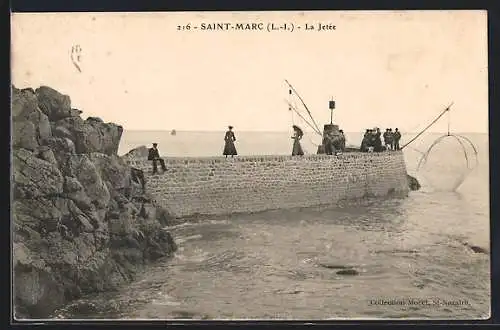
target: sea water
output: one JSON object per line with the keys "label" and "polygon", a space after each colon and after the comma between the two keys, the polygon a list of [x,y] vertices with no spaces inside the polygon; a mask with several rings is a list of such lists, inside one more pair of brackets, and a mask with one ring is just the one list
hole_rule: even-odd
{"label": "sea water", "polygon": [[[54,315],[62,318],[187,319],[374,319],[384,318],[409,319],[488,318],[490,311],[489,200],[488,136],[484,134],[465,134],[478,148],[478,166],[473,168],[456,191],[447,191],[431,180],[445,174],[449,176],[459,175],[464,168],[464,152],[458,144],[444,142],[425,167],[425,177],[415,170],[421,156],[440,134],[426,134],[403,150],[409,173],[421,179],[422,189],[410,193],[407,199],[368,200],[362,203],[337,207],[318,207],[271,211],[248,215],[213,217],[197,223],[184,223],[168,228],[179,246],[173,258],[161,261],[149,267],[133,282],[117,291],[85,297],[57,311]],[[222,154],[224,132],[177,132],[176,136],[167,132],[132,132],[124,131],[119,153],[123,154],[135,147],[158,142],[161,156],[212,156]],[[290,154],[292,149],[290,133],[236,132],[236,146],[240,155],[265,154]],[[306,153],[315,153],[317,137],[305,137],[302,142]],[[348,133],[347,144],[359,145],[362,133]],[[358,275],[344,275],[338,273],[343,268],[354,269]],[[475,253],[467,245],[483,247],[487,253]],[[401,145],[410,138],[404,135]]]}

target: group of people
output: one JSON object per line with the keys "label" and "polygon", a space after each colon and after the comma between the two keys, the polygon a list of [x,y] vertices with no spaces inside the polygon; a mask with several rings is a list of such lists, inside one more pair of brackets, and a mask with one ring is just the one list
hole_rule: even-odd
{"label": "group of people", "polygon": [[343,130],[338,130],[339,134],[337,135],[330,131],[325,133],[323,139],[322,143],[324,147],[324,150],[325,154],[330,155],[335,155],[340,152],[345,152],[346,140]]}
{"label": "group of people", "polygon": [[362,141],[360,150],[363,152],[379,152],[389,150],[400,150],[399,142],[401,138],[401,134],[397,127],[393,132],[391,128],[387,128],[383,135],[378,127],[373,129],[366,129],[364,136]]}
{"label": "group of people", "polygon": [[[339,152],[345,152],[346,140],[343,130],[339,130],[339,134],[337,135],[333,134],[333,132],[326,132],[323,138],[322,145],[324,149],[324,153],[328,155],[335,155]],[[303,156],[304,154],[303,150],[301,146],[300,141],[304,135],[302,130],[297,126],[293,124],[294,135],[291,137],[294,141],[292,151],[292,156]]]}
{"label": "group of people", "polygon": [[[399,142],[401,135],[397,127],[394,132],[389,128],[382,134],[379,128],[366,130],[361,146],[361,151],[366,152],[373,151],[378,152],[386,150],[399,150]],[[325,153],[329,155],[335,155],[338,151],[342,152],[345,150],[346,140],[343,130],[339,130],[340,135],[335,135],[328,133],[324,134],[323,143]],[[232,126],[228,126],[228,131],[226,131],[224,138],[225,143],[223,151],[223,155],[227,158],[229,156],[233,157],[238,154],[234,143],[236,139]],[[153,147],[149,149],[148,158],[153,164],[153,174],[158,174],[158,162],[163,170],[163,172],[167,171],[164,160],[160,157],[157,143],[153,143]],[[292,156],[302,156],[305,154],[299,141],[303,138],[304,134],[300,127],[293,125],[294,134],[291,138],[293,139]],[[382,137],[384,141],[382,144]]]}

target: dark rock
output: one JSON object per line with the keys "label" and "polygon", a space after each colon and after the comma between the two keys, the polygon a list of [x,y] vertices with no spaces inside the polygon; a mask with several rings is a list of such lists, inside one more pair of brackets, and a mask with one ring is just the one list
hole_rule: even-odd
{"label": "dark rock", "polygon": [[33,153],[24,149],[20,149],[18,150],[14,150],[13,154],[14,190],[18,198],[33,198],[41,196],[55,195],[59,195],[62,193],[63,183],[63,177],[56,165],[41,159],[35,157]]}
{"label": "dark rock", "polygon": [[112,195],[112,197],[116,203],[118,209],[123,210],[129,202],[129,201],[124,195],[120,193],[115,191]]}
{"label": "dark rock", "polygon": [[19,139],[18,135],[22,135],[23,133],[17,130],[23,128],[22,123],[31,122],[34,127],[33,137],[40,143],[44,139],[51,137],[51,126],[48,117],[39,109],[36,96],[30,89],[20,91],[14,91],[12,95],[12,106],[13,134],[14,140]]}
{"label": "dark rock", "polygon": [[[163,226],[166,226],[171,225],[174,218],[166,209],[158,206],[157,207],[156,205],[154,214],[159,223]],[[151,217],[151,215],[153,213],[149,213]]]}
{"label": "dark rock", "polygon": [[140,226],[141,230],[148,239],[147,240],[148,243],[145,251],[145,255],[147,259],[154,260],[164,257],[169,256],[178,248],[169,232],[160,229],[157,222],[152,226],[145,225],[149,227]]}
{"label": "dark rock", "polygon": [[118,218],[114,218],[116,217],[116,213],[114,213],[112,218],[111,216],[108,220],[108,222],[109,232],[114,235],[122,235],[120,236],[126,235],[131,232],[134,219],[126,212],[122,212],[118,213]]}
{"label": "dark rock", "polygon": [[41,86],[35,91],[38,102],[39,107],[44,114],[47,115],[50,121],[56,121],[73,115],[71,105],[71,101],[69,96],[62,94],[55,90],[49,87],[45,86]]}
{"label": "dark rock", "polygon": [[119,144],[123,130],[122,126],[111,123],[105,123],[91,117],[85,121],[79,117],[73,117],[69,118],[65,118],[58,121],[55,124],[58,136],[70,137],[71,140],[74,141],[77,153],[91,153],[96,152],[111,155],[116,155],[118,150]]}
{"label": "dark rock", "polygon": [[85,121],[80,117],[68,117],[59,120],[54,123],[54,131],[57,130],[57,135],[63,135],[68,138],[74,142],[76,138],[75,132],[83,130],[84,124],[85,126]]}
{"label": "dark rock", "polygon": [[92,210],[93,208],[92,200],[90,198],[86,193],[82,185],[76,178],[72,177],[65,177],[65,183],[63,188],[64,190],[65,197],[69,199],[77,205],[77,207],[83,210]]}
{"label": "dark rock", "polygon": [[123,156],[121,157],[128,160],[130,159],[131,160],[136,158],[138,159],[147,158],[149,150],[145,145],[138,147],[131,150],[126,154]]}
{"label": "dark rock", "polygon": [[[20,243],[24,241],[36,241],[41,239],[41,236],[39,232],[21,224],[18,221],[14,214],[13,219],[13,221],[17,221],[14,224],[14,231],[13,229],[14,236],[13,241],[17,243]],[[34,226],[37,227],[39,226]]]}
{"label": "dark rock", "polygon": [[[54,279],[50,276],[50,268],[42,259],[35,255],[23,244],[14,244],[14,251],[13,256],[15,299],[16,305],[20,306],[28,314],[32,317],[45,317],[52,310],[63,302],[63,290]],[[43,300],[43,304],[39,303]]]}
{"label": "dark rock", "polygon": [[82,130],[78,131],[75,131],[75,143],[77,152],[82,153],[100,152],[109,155],[117,155],[119,144],[123,130],[122,126],[111,123],[104,123],[91,120],[87,120]]}
{"label": "dark rock", "polygon": [[78,117],[84,112],[78,109],[72,108],[70,112],[72,118],[73,117]]}
{"label": "dark rock", "polygon": [[55,127],[52,132],[54,137],[65,138],[67,138],[71,140],[75,138],[74,137],[70,131],[66,128],[62,126],[55,126]]}
{"label": "dark rock", "polygon": [[467,247],[475,253],[489,254],[487,253],[489,253],[487,249],[480,247],[481,246],[472,245],[466,242],[462,244]]}
{"label": "dark rock", "polygon": [[38,146],[38,142],[36,138],[36,131],[35,127],[33,123],[29,121],[17,122],[13,121],[13,127],[12,144],[14,148],[23,148],[32,151],[36,150]]}
{"label": "dark rock", "polygon": [[52,278],[48,270],[30,267],[29,270],[18,266],[14,268],[14,275],[15,300],[16,308],[19,308],[29,315],[30,318],[45,318],[54,309],[61,305],[64,301],[64,294],[61,287],[57,281]]}
{"label": "dark rock", "polygon": [[[57,162],[60,168],[68,161],[69,156],[75,154],[75,147],[73,142],[67,138],[63,138],[53,137],[44,141],[44,145],[48,146],[53,152]],[[61,169],[64,171],[64,168]]]}
{"label": "dark rock", "polygon": [[88,116],[87,121],[91,121],[100,123],[104,123],[104,122],[101,118],[97,117],[89,117]]}
{"label": "dark rock", "polygon": [[336,274],[341,275],[357,275],[360,273],[354,269],[343,269],[338,271],[337,270]]}
{"label": "dark rock", "polygon": [[319,263],[320,266],[325,268],[334,269],[352,269],[352,267],[343,265],[327,263],[323,262]]}
{"label": "dark rock", "polygon": [[63,223],[65,225],[77,235],[81,232],[85,232],[89,233],[95,230],[94,226],[91,222],[87,215],[77,207],[77,205],[72,201],[68,201],[68,209],[70,213],[70,217],[66,217]]}
{"label": "dark rock", "polygon": [[35,110],[39,110],[38,103],[37,99],[35,94],[28,89],[24,90],[13,89],[12,93],[11,108],[12,119],[15,121],[18,120],[27,120],[30,116]]}
{"label": "dark rock", "polygon": [[45,146],[42,146],[38,148],[38,158],[42,159],[48,162],[57,166],[58,164],[57,160],[53,151],[49,147]]}
{"label": "dark rock", "polygon": [[16,214],[17,223],[35,230],[43,228],[47,231],[53,231],[57,230],[58,225],[62,217],[62,213],[60,209],[55,206],[52,200],[41,197],[33,198],[29,200],[15,200],[12,205],[13,212]]}
{"label": "dark rock", "polygon": [[409,185],[410,190],[415,191],[420,189],[422,187],[416,178],[411,176],[407,174],[408,185]]}
{"label": "dark rock", "polygon": [[[139,212],[140,216],[145,219],[158,219],[159,217],[157,214],[157,207],[151,204],[147,203],[141,203],[140,205]],[[159,219],[160,224],[164,224],[160,221]]]}
{"label": "dark rock", "polygon": [[139,169],[131,167],[130,170],[131,179],[133,183],[140,185],[141,188],[143,192],[145,191],[146,181],[143,171]]}
{"label": "dark rock", "polygon": [[115,155],[109,156],[101,154],[93,153],[89,155],[90,160],[94,163],[101,176],[104,180],[109,181],[112,186],[116,189],[124,189],[129,188],[131,179],[131,173],[130,169],[126,163],[119,157]]}
{"label": "dark rock", "polygon": [[98,172],[96,166],[92,163],[87,155],[70,155],[64,172],[66,175],[75,177],[81,184],[84,188],[87,195],[93,203],[95,203],[96,207],[101,209],[107,207],[110,199],[110,195],[109,191]]}
{"label": "dark rock", "polygon": [[69,177],[65,176],[64,192],[70,194],[75,193],[84,192],[84,189],[80,182],[75,178],[73,177]]}

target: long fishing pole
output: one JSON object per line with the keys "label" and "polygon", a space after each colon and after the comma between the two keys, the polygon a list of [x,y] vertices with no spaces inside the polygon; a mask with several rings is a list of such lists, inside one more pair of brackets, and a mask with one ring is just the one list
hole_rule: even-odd
{"label": "long fishing pole", "polygon": [[319,134],[320,136],[322,135],[308,120],[304,118],[301,114],[289,101],[285,100],[288,104],[289,105],[289,109],[294,111],[309,127],[313,129],[315,133]]}
{"label": "long fishing pole", "polygon": [[452,102],[445,110],[440,113],[440,115],[436,118],[426,127],[412,139],[407,143],[401,147],[401,150],[411,143],[415,140],[429,128],[442,117],[445,113],[449,111],[454,102]]}
{"label": "long fishing pole", "polygon": [[292,85],[285,79],[285,81],[289,87],[297,96],[307,111],[311,119],[314,124],[314,125],[318,131],[321,131],[318,126],[313,117],[310,111],[304,101]]}

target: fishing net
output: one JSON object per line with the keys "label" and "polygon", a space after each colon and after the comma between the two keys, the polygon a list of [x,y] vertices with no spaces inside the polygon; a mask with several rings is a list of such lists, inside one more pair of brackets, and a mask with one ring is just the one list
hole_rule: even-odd
{"label": "fishing net", "polygon": [[478,165],[478,159],[476,147],[468,138],[460,135],[450,134],[446,134],[436,139],[422,155],[416,169],[435,190],[444,191],[454,191],[464,182],[467,177]]}

